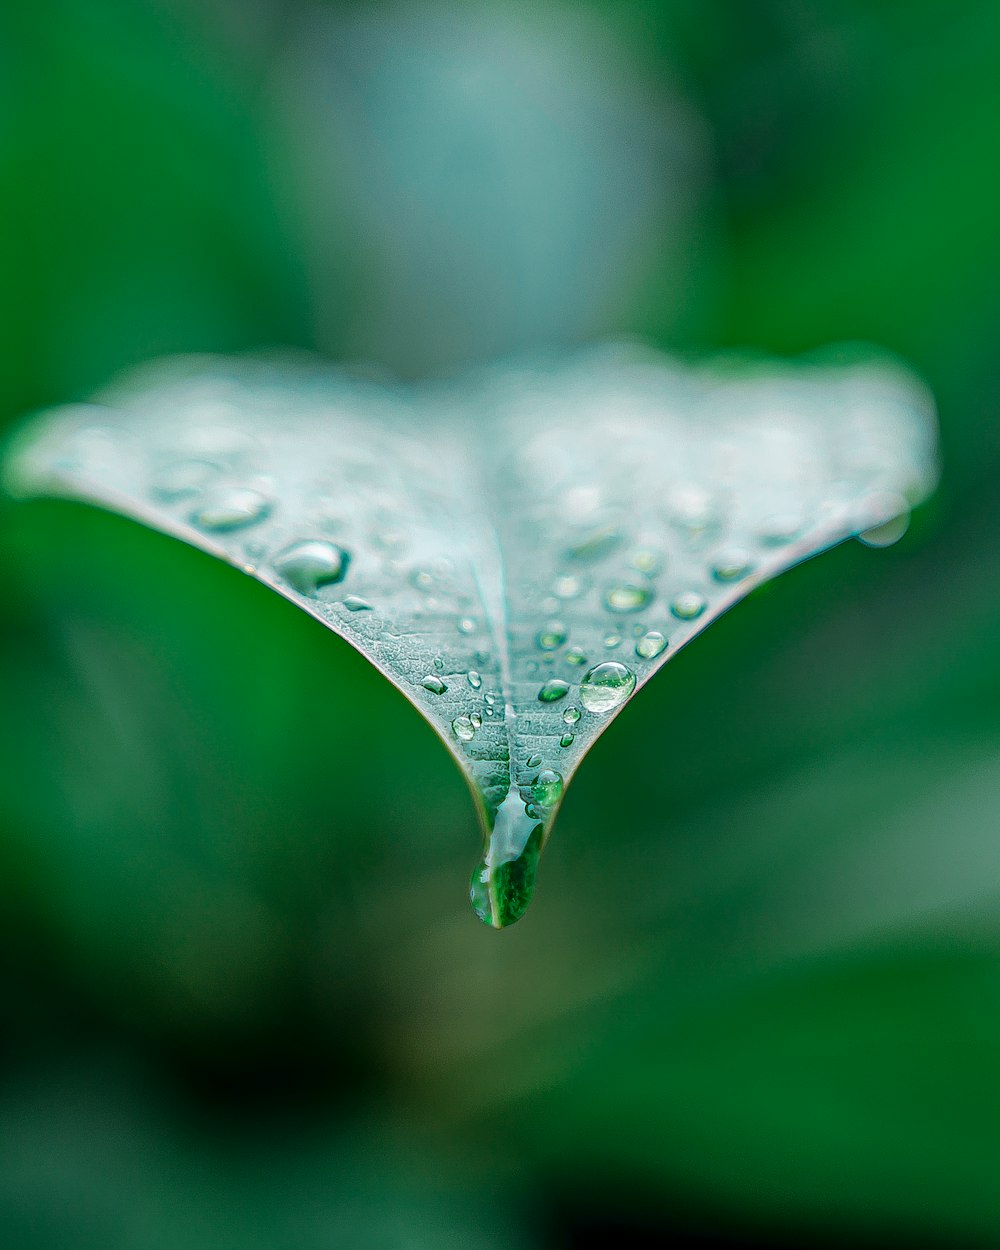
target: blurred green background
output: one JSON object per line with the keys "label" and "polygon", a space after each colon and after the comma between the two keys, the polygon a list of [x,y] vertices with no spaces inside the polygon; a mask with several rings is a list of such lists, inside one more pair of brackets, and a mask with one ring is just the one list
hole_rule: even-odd
{"label": "blurred green background", "polygon": [[1000,436],[1000,10],[994,0],[795,0],[325,6],[293,0],[14,0],[0,8],[0,414],[7,430],[29,409],[84,397],[122,367],[164,352],[297,345],[418,377],[533,344],[562,345],[624,331],[691,356],[734,345],[789,355],[835,340],[871,340],[906,357],[932,385],[941,409],[944,482],[899,546],[882,553],[848,543],[757,594],[681,655],[600,741],[567,797],[530,915],[503,935],[478,925],[463,893],[479,841],[463,780],[418,713],[344,643],[240,573],[120,519],[66,503],[0,504],[0,1013],[0,1237],[12,1249],[567,1247],[589,1244],[1000,1245],[1000,516],[996,503]]}

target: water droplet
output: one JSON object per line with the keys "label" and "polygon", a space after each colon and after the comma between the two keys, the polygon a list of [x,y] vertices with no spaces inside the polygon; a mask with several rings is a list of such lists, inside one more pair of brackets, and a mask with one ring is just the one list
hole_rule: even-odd
{"label": "water droplet", "polygon": [[571,733],[565,733],[560,740],[560,747],[566,748],[572,745],[576,737]]}
{"label": "water droplet", "polygon": [[545,650],[554,650],[563,645],[567,637],[566,627],[558,621],[550,621],[540,630],[536,637],[537,646]]}
{"label": "water droplet", "polygon": [[431,693],[438,695],[443,694],[448,688],[445,682],[439,677],[435,675],[426,675],[420,683],[423,688]]}
{"label": "water droplet", "polygon": [[487,666],[490,661],[490,655],[488,651],[482,650],[477,650],[475,653],[475,660],[480,668]]}
{"label": "water droplet", "polygon": [[343,605],[348,611],[353,612],[369,611],[372,610],[372,606],[369,602],[358,596],[354,595],[346,595],[343,600]]}
{"label": "water droplet", "polygon": [[456,718],[452,721],[452,728],[457,738],[463,742],[468,742],[472,740],[476,731],[476,727],[474,726],[470,717],[464,715]]}
{"label": "water droplet", "polygon": [[634,690],[636,683],[635,675],[623,664],[613,661],[606,661],[595,666],[586,673],[581,683],[580,698],[584,708],[593,713],[606,713],[621,705]]}
{"label": "water droplet", "polygon": [[478,730],[482,725],[482,718],[478,712],[471,713],[469,718],[474,729]]}
{"label": "water droplet", "polygon": [[677,618],[683,620],[691,620],[700,616],[705,609],[706,602],[703,596],[694,591],[688,591],[678,594],[671,603],[671,612]]}
{"label": "water droplet", "polygon": [[730,582],[738,580],[747,575],[752,570],[752,563],[748,552],[742,548],[733,548],[722,553],[714,562],[712,568],[712,576],[719,582]]}
{"label": "water droplet", "polygon": [[581,594],[584,587],[583,581],[578,576],[571,574],[564,574],[557,577],[553,585],[553,593],[560,599],[566,600],[575,598]]}
{"label": "water droplet", "polygon": [[581,542],[570,549],[568,553],[570,558],[581,561],[595,561],[603,559],[618,547],[622,540],[622,533],[616,528],[607,527],[594,532]]}
{"label": "water droplet", "polygon": [[571,688],[569,683],[561,679],[551,678],[543,684],[538,693],[538,700],[544,702],[553,702],[565,697]]}
{"label": "water droplet", "polygon": [[574,706],[568,708],[563,712],[562,717],[563,721],[568,724],[575,724],[580,720],[581,716],[580,709]]}
{"label": "water droplet", "polygon": [[907,501],[900,495],[885,494],[877,497],[875,511],[880,512],[884,519],[857,535],[858,539],[862,544],[874,548],[884,548],[892,545],[901,539],[908,529],[910,521],[910,511]]}
{"label": "water droplet", "polygon": [[661,562],[660,554],[650,549],[640,549],[633,552],[630,562],[632,567],[645,574],[652,575],[659,569]]}
{"label": "water droplet", "polygon": [[415,569],[411,573],[409,578],[410,582],[414,587],[423,591],[428,591],[434,587],[434,578],[432,574],[426,570],[422,569]]}
{"label": "water droplet", "polygon": [[485,854],[473,872],[470,885],[470,899],[476,915],[486,924],[496,928],[501,928],[516,922],[525,912],[533,894],[544,832],[544,825],[534,817],[520,796],[516,788],[512,786],[505,799],[499,806]]}
{"label": "water droplet", "polygon": [[434,658],[433,662],[433,666],[437,671],[442,672],[445,666],[443,658],[439,655]]}
{"label": "water droplet", "polygon": [[613,649],[619,646],[622,641],[622,637],[616,633],[610,633],[604,637],[604,644],[606,648]]}
{"label": "water droplet", "polygon": [[581,666],[587,663],[587,657],[583,649],[577,646],[571,646],[566,652],[564,657],[567,663],[577,666]]}
{"label": "water droplet", "polygon": [[202,529],[220,532],[230,531],[260,522],[270,513],[271,504],[267,497],[257,490],[245,487],[234,487],[212,492],[191,515],[191,521]]}
{"label": "water droplet", "polygon": [[758,537],[763,544],[771,546],[780,546],[792,541],[800,533],[802,526],[802,518],[796,513],[777,513],[768,517],[762,522],[758,532]]}
{"label": "water droplet", "polygon": [[605,593],[605,603],[609,610],[616,613],[623,614],[638,611],[646,607],[654,597],[654,593],[649,587],[626,584],[609,588]]}
{"label": "water droplet", "polygon": [[322,540],[305,540],[291,545],[275,557],[274,566],[279,575],[296,590],[303,594],[315,595],[319,588],[343,580],[349,563],[348,553],[332,543]]}
{"label": "water droplet", "polygon": [[491,707],[500,701],[501,697],[500,693],[496,691],[488,691],[484,696],[484,702]]}
{"label": "water droplet", "polygon": [[542,761],[542,756],[539,754],[531,754],[526,761],[526,766],[530,768],[537,767]]}
{"label": "water droplet", "polygon": [[557,771],[550,769],[544,769],[539,774],[532,785],[531,789],[532,799],[542,807],[550,807],[555,805],[562,796],[564,785],[563,777]]}
{"label": "water droplet", "polygon": [[479,689],[482,684],[482,678],[478,671],[474,670],[470,670],[468,673],[467,678],[469,685],[474,689]]}
{"label": "water droplet", "polygon": [[170,501],[199,493],[215,477],[221,472],[220,466],[212,462],[192,459],[179,461],[165,467],[156,475],[152,487],[153,493],[162,499]]}
{"label": "water droplet", "polygon": [[637,642],[635,648],[636,654],[643,659],[653,659],[660,655],[665,649],[667,645],[667,639],[658,631],[647,631]]}
{"label": "water droplet", "polygon": [[459,619],[457,629],[462,633],[467,635],[473,633],[476,628],[476,623],[474,619],[469,617]]}

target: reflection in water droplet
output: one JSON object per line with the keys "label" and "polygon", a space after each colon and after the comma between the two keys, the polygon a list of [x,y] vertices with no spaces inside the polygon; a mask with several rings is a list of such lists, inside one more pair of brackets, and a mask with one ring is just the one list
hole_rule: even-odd
{"label": "reflection in water droplet", "polygon": [[688,620],[697,618],[705,610],[706,602],[702,595],[694,591],[689,591],[678,594],[671,603],[671,612],[677,619]]}
{"label": "reflection in water droplet", "polygon": [[424,677],[420,683],[423,688],[431,693],[438,695],[443,694],[448,688],[445,682],[439,677],[435,675],[428,675]]}
{"label": "reflection in water droplet", "polygon": [[563,721],[568,724],[573,724],[579,721],[581,717],[580,709],[576,707],[569,707],[563,712],[562,717]]}
{"label": "reflection in water droplet", "polygon": [[539,774],[532,785],[531,790],[532,797],[537,804],[544,807],[550,807],[556,804],[562,796],[564,784],[561,774],[551,769],[544,769]]}
{"label": "reflection in water droplet", "polygon": [[544,650],[553,650],[558,648],[566,641],[567,635],[566,627],[558,621],[550,621],[540,630],[536,637],[537,645]]}
{"label": "reflection in water droplet", "polygon": [[456,736],[460,741],[465,742],[471,741],[475,734],[476,729],[470,717],[465,715],[455,718],[452,722],[452,728]]}
{"label": "reflection in water droplet", "polygon": [[565,733],[560,740],[560,747],[567,748],[574,742],[575,738],[572,733]]}
{"label": "reflection in water droplet", "polygon": [[565,697],[571,688],[569,683],[556,677],[544,682],[538,693],[538,700],[544,702],[553,702]]}
{"label": "reflection in water droplet", "polygon": [[658,631],[648,631],[636,642],[635,651],[638,656],[645,659],[653,659],[660,655],[667,646],[667,641],[663,634]]}
{"label": "reflection in water droplet", "polygon": [[649,587],[627,584],[609,588],[605,593],[605,603],[609,610],[621,614],[629,613],[641,610],[649,604],[654,598],[654,593]]}
{"label": "reflection in water droplet", "polygon": [[305,540],[291,545],[275,557],[274,566],[279,575],[296,590],[303,594],[315,595],[320,587],[343,581],[349,562],[348,553],[338,546],[323,540]]}
{"label": "reflection in water droplet", "polygon": [[345,608],[351,612],[359,612],[372,610],[372,605],[367,601],[355,595],[346,595],[342,601]]}
{"label": "reflection in water droplet", "polygon": [[482,684],[482,678],[478,671],[474,670],[470,670],[468,673],[467,678],[469,685],[474,689],[479,689]]}
{"label": "reflection in water droplet", "polygon": [[577,597],[583,591],[583,580],[577,576],[572,574],[565,574],[558,576],[553,584],[553,592],[558,598],[566,600]]}
{"label": "reflection in water droplet", "polygon": [[718,582],[729,582],[739,580],[751,571],[752,565],[749,554],[744,548],[734,548],[721,554],[714,562],[712,568],[712,575]]}
{"label": "reflection in water droplet", "polygon": [[621,705],[634,690],[636,683],[635,675],[623,664],[613,661],[606,661],[595,666],[586,673],[581,683],[580,696],[584,708],[593,713],[606,713]]}
{"label": "reflection in water droplet", "polygon": [[470,885],[470,897],[475,914],[486,924],[500,929],[516,922],[525,912],[533,894],[544,831],[543,824],[532,815],[516,789],[512,786],[504,801],[500,804],[484,856],[473,872]]}
{"label": "reflection in water droplet", "polygon": [[270,513],[271,504],[267,497],[257,490],[245,487],[234,487],[212,492],[191,515],[191,521],[202,529],[219,532],[230,531],[260,522]]}
{"label": "reflection in water droplet", "polygon": [[585,665],[587,661],[587,657],[583,649],[577,646],[573,646],[567,649],[564,657],[567,663],[577,666]]}

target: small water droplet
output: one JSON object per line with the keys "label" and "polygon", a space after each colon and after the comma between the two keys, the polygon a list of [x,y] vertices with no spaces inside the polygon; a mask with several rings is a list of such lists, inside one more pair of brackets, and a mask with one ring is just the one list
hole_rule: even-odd
{"label": "small water droplet", "polygon": [[751,571],[752,563],[748,552],[742,548],[732,548],[720,554],[712,565],[712,575],[715,580],[722,582],[731,582],[741,579]]}
{"label": "small water droplet", "polygon": [[632,555],[630,562],[632,567],[645,574],[652,575],[659,569],[661,562],[660,554],[650,549],[637,549]]}
{"label": "small water droplet", "polygon": [[434,587],[434,577],[429,571],[422,569],[416,569],[411,572],[409,579],[411,583],[414,587],[423,591],[428,591]]}
{"label": "small water droplet", "polygon": [[563,600],[573,599],[581,594],[584,586],[582,579],[572,574],[564,574],[557,577],[552,587],[554,595]]}
{"label": "small water droplet", "polygon": [[616,633],[610,633],[604,637],[604,646],[608,649],[613,649],[618,647],[622,641],[622,637]]}
{"label": "small water droplet", "polygon": [[635,675],[623,664],[613,661],[606,661],[595,666],[586,673],[581,683],[580,698],[584,708],[593,713],[606,713],[621,705],[635,689],[636,681]]}
{"label": "small water droplet", "polygon": [[472,712],[469,718],[474,729],[478,730],[482,725],[482,718],[478,712]]}
{"label": "small water droplet", "polygon": [[477,650],[475,653],[475,661],[480,668],[485,667],[490,663],[490,655],[488,651],[482,650]]}
{"label": "small water droplet", "polygon": [[571,733],[564,733],[560,740],[560,747],[566,748],[572,745],[576,737]]}
{"label": "small water droplet", "polygon": [[274,566],[279,575],[296,590],[303,594],[315,595],[321,587],[339,582],[344,578],[349,562],[349,554],[339,547],[324,540],[305,540],[290,545],[275,557]]}
{"label": "small water droplet", "polygon": [[579,708],[574,706],[568,708],[563,712],[562,717],[563,721],[568,724],[575,724],[581,719],[581,713]]}
{"label": "small water droplet", "polygon": [[423,688],[431,693],[438,695],[445,693],[448,688],[445,682],[439,677],[435,675],[426,675],[420,683]]}
{"label": "small water droplet", "polygon": [[467,635],[473,633],[476,628],[476,623],[474,619],[469,617],[463,617],[458,622],[457,629],[462,633]]}
{"label": "small water droplet", "polygon": [[219,532],[226,532],[260,522],[268,516],[271,506],[269,499],[259,491],[246,487],[234,487],[212,492],[191,515],[191,521],[202,529]]}
{"label": "small water droplet", "polygon": [[605,593],[604,600],[608,609],[616,613],[623,614],[638,611],[646,607],[654,597],[654,593],[649,587],[630,584],[625,584],[609,588]]}
{"label": "small water droplet", "polygon": [[564,785],[563,777],[557,771],[550,769],[544,769],[539,774],[532,785],[531,789],[532,799],[542,807],[550,807],[556,804],[562,796]]}
{"label": "small water droplet", "polygon": [[199,493],[214,478],[221,472],[220,465],[208,461],[191,459],[179,461],[163,468],[156,476],[152,485],[153,493],[162,499],[170,501]]}
{"label": "small water droplet", "polygon": [[801,532],[802,522],[800,515],[793,513],[776,513],[764,519],[758,531],[758,537],[763,544],[771,546],[780,546],[792,541]]}
{"label": "small water droplet", "polygon": [[559,621],[549,621],[539,632],[536,637],[537,645],[544,650],[554,650],[563,645],[567,637],[566,627]]}
{"label": "small water droplet", "polygon": [[694,591],[688,591],[678,594],[671,603],[671,612],[677,618],[683,620],[691,620],[700,616],[705,609],[706,602],[703,596]]}
{"label": "small water droplet", "polygon": [[479,689],[482,684],[482,678],[478,671],[474,670],[470,670],[468,673],[467,678],[469,685],[474,689]]}
{"label": "small water droplet", "polygon": [[500,701],[501,697],[500,693],[495,691],[488,691],[484,696],[484,702],[491,707]]}
{"label": "small water droplet", "polygon": [[542,761],[542,756],[539,754],[531,754],[526,761],[526,766],[530,768],[537,767]]}
{"label": "small water droplet", "polygon": [[445,666],[443,658],[440,656],[436,656],[433,661],[433,667],[439,672],[443,671]]}
{"label": "small water droplet", "polygon": [[372,606],[369,602],[358,596],[354,595],[346,595],[343,600],[343,605],[348,611],[353,612],[369,611],[372,610]]}
{"label": "small water droplet", "polygon": [[468,742],[472,740],[475,734],[476,729],[470,717],[465,715],[455,718],[452,722],[452,728],[457,738],[463,742]]}
{"label": "small water droplet", "polygon": [[544,702],[553,702],[565,697],[571,688],[569,683],[561,679],[551,678],[543,684],[538,693],[538,700]]}
{"label": "small water droplet", "polygon": [[567,663],[577,666],[581,666],[587,663],[587,657],[583,649],[577,646],[571,646],[566,652],[564,657]]}
{"label": "small water droplet", "polygon": [[635,650],[637,655],[644,659],[654,659],[664,651],[667,645],[667,639],[658,631],[647,631],[636,643]]}

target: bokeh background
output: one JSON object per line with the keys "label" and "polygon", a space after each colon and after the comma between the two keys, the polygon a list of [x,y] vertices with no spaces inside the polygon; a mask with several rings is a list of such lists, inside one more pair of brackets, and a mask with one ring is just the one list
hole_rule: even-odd
{"label": "bokeh background", "polygon": [[0,1239],[10,1250],[561,1248],[598,1244],[993,1246],[1000,1244],[1000,432],[1000,11],[994,0],[622,0],[343,5],[291,0],[15,0],[0,8],[0,418],[10,431],[28,409],[84,397],[124,366],[166,352],[294,345],[420,378],[509,351],[627,333],[693,357],[731,346],[791,355],[837,340],[869,340],[902,355],[930,382],[941,408],[944,481],[897,548],[879,553],[849,543],[754,595],[681,655],[602,738],[568,794],[529,916],[500,935],[475,922],[464,892],[479,840],[464,782],[417,712],[345,644],[250,579],[129,522],[67,503],[0,504]]}

